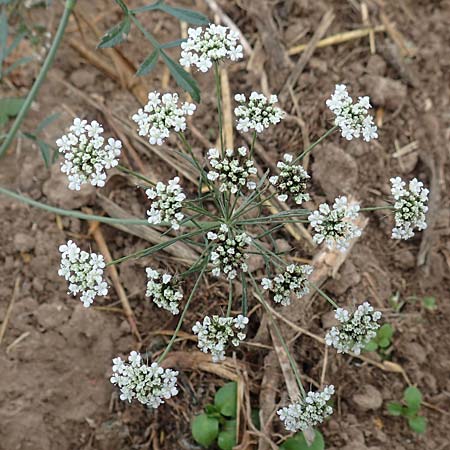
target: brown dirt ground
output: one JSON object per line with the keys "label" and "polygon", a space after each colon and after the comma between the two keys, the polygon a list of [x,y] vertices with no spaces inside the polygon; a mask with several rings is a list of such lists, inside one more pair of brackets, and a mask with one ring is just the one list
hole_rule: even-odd
{"label": "brown dirt ground", "polygon": [[[396,328],[390,360],[402,365],[412,382],[418,385],[431,406],[423,409],[429,425],[427,433],[420,437],[411,432],[404,421],[386,414],[386,401],[400,398],[406,382],[399,374],[384,372],[371,365],[329,351],[325,381],[338,387],[336,414],[321,428],[328,448],[354,450],[391,448],[443,450],[449,448],[450,380],[449,312],[450,220],[448,192],[449,175],[450,101],[449,91],[450,2],[434,0],[368,0],[371,22],[381,24],[383,13],[400,33],[406,56],[388,33],[376,33],[376,54],[371,56],[367,37],[314,51],[293,90],[299,106],[296,111],[288,95],[282,107],[306,122],[307,128],[299,127],[298,122],[286,121],[273,131],[265,133],[263,143],[268,159],[273,162],[285,151],[299,152],[306,141],[320,135],[330,123],[324,102],[337,82],[347,82],[355,95],[367,93],[374,99],[381,138],[373,143],[345,142],[337,135],[311,156],[314,204],[342,192],[356,193],[364,204],[379,204],[387,196],[389,176],[420,177],[431,188],[430,229],[407,242],[394,242],[389,239],[390,218],[375,214],[335,280],[329,280],[325,289],[343,305],[369,298],[383,310],[385,319]],[[18,291],[0,351],[0,449],[64,450],[69,449],[196,449],[189,435],[189,418],[202,409],[222,380],[193,368],[180,376],[181,395],[154,413],[136,405],[121,404],[108,380],[111,358],[136,347],[127,321],[117,312],[98,309],[85,310],[77,300],[67,298],[65,284],[57,275],[58,245],[70,237],[95,248],[86,224],[76,219],[59,218],[0,197],[0,317],[4,318],[17,281]],[[249,1],[219,2],[247,37],[255,50],[253,59],[228,67],[232,93],[259,90],[266,73],[269,87],[279,93],[299,56],[289,58],[278,50],[309,41],[326,11],[332,7],[336,16],[326,36],[363,27],[359,3],[354,0],[323,0]],[[64,40],[51,76],[44,86],[23,128],[29,129],[53,111],[63,114],[46,132],[46,138],[52,143],[74,114],[103,121],[111,112],[126,117],[139,106],[131,92],[96,69]],[[22,138],[0,163],[0,183],[35,199],[69,208],[92,207],[102,212],[91,190],[75,195],[64,190],[57,166],[47,172],[35,148]],[[121,265],[120,277],[136,315],[143,338],[143,351],[160,351],[166,339],[149,334],[156,329],[172,329],[176,322],[146,302],[143,295],[145,260]],[[292,347],[303,372],[317,382],[321,378],[325,350],[306,336],[299,336]],[[108,196],[136,215],[144,216],[145,205],[139,193],[123,177],[113,176],[107,188]],[[222,284],[216,282],[200,293],[183,329],[189,331],[193,320],[225,303]],[[116,22],[119,12],[110,2],[81,0],[77,8],[102,30]],[[251,383],[252,403],[257,407],[265,350],[242,347],[236,355],[246,363]],[[211,76],[198,75],[204,98],[194,122],[210,141],[214,139],[214,130],[210,129],[213,96]],[[126,233],[101,226],[114,258],[149,244]],[[322,336],[329,320],[327,305],[317,299],[307,305],[300,325]],[[144,22],[163,42],[179,36],[179,23],[161,14],[147,14]],[[0,85],[1,96],[25,95],[38,68],[30,66],[11,75],[9,85]],[[135,65],[150,51],[134,30],[122,51]],[[47,10],[34,9],[28,19],[55,29],[61,8],[56,4]],[[174,86],[161,64],[144,80],[149,91],[165,85]],[[168,177],[163,160],[149,153],[141,157],[150,175]],[[95,41],[85,27],[82,39],[73,21],[67,38],[82,41],[93,50]],[[298,256],[311,257],[305,245],[282,232],[278,237],[289,241]],[[105,107],[103,114],[62,83],[62,79]],[[427,312],[416,299],[428,294],[437,298],[438,309]],[[399,314],[390,309],[388,299],[396,292],[405,303]],[[393,152],[416,140],[418,149],[398,159]],[[152,262],[176,268],[178,263],[164,255]],[[102,305],[121,306],[113,289]],[[201,1],[183,3],[212,15]],[[255,335],[261,313],[256,311],[250,339]],[[181,342],[180,350],[195,351],[195,343]],[[271,437],[276,441],[282,428],[276,423]],[[198,151],[205,151],[200,142],[194,140]],[[282,387],[278,399],[287,398]],[[111,68],[106,52],[100,52]]]}

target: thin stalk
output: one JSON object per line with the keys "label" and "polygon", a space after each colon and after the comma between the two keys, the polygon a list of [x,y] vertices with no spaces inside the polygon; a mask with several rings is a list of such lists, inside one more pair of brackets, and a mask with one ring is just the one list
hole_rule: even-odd
{"label": "thin stalk", "polygon": [[256,139],[257,134],[256,131],[253,131],[253,134],[250,149],[249,154],[251,159],[253,156],[254,151],[255,147]]}
{"label": "thin stalk", "polygon": [[218,110],[219,126],[219,134],[221,150],[222,158],[224,157],[224,151],[223,126],[223,122],[222,99],[222,95],[220,75],[218,62],[214,62],[214,73],[216,89],[217,103]]}
{"label": "thin stalk", "polygon": [[266,198],[258,202],[253,204],[249,207],[245,209],[244,209],[240,212],[238,211],[235,215],[234,217],[237,218],[251,211],[256,208],[264,206],[264,204],[273,198],[276,194],[277,193],[272,193]]}
{"label": "thin stalk", "polygon": [[166,348],[162,354],[158,359],[158,363],[161,363],[167,355],[171,349],[175,341],[179,331],[181,327],[185,316],[203,275],[205,271],[209,261],[209,257],[207,257],[205,262],[199,275],[194,285],[184,308],[182,312],[179,320],[172,336]]}
{"label": "thin stalk", "polygon": [[367,212],[371,211],[382,210],[386,209],[393,210],[395,209],[395,207],[390,205],[384,205],[386,206],[373,207],[361,208],[360,211],[363,212]]}
{"label": "thin stalk", "polygon": [[153,187],[157,185],[155,183],[143,175],[139,173],[125,167],[121,165],[117,165],[116,168],[120,171],[127,174],[131,175],[136,178],[141,180]]}
{"label": "thin stalk", "polygon": [[226,317],[230,317],[231,313],[233,298],[233,291],[232,280],[229,280],[229,295],[227,309]]}
{"label": "thin stalk", "polygon": [[309,153],[318,145],[330,135],[339,128],[337,125],[335,125],[321,136],[318,140],[311,144],[305,151],[295,158],[293,162],[290,164],[294,164],[298,161],[303,158]]}
{"label": "thin stalk", "polygon": [[242,293],[242,315],[247,318],[248,308],[247,287],[247,283],[246,276],[244,272],[241,273]]}
{"label": "thin stalk", "polygon": [[52,65],[56,54],[62,39],[71,13],[76,3],[76,0],[66,0],[65,7],[56,33],[50,49],[38,75],[19,112],[3,143],[0,147],[0,157],[2,157],[9,147],[14,139],[29,109],[39,90],[42,83],[45,79],[48,71]]}
{"label": "thin stalk", "polygon": [[311,282],[308,283],[324,298],[336,309],[340,308],[339,307],[326,293],[321,290],[318,286]]}
{"label": "thin stalk", "polygon": [[282,346],[285,351],[294,374],[298,386],[300,390],[303,397],[306,397],[306,394],[297,365],[295,361],[281,332],[272,314],[271,310],[263,298],[263,295],[258,286],[254,277],[250,274],[253,286],[257,293],[256,298],[261,303],[265,310],[268,315],[270,321],[274,328],[278,338],[281,342]]}

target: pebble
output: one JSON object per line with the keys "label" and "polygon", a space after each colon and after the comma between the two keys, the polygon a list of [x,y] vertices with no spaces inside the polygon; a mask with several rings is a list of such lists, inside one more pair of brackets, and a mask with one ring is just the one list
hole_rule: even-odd
{"label": "pebble", "polygon": [[364,411],[374,410],[378,409],[382,406],[383,400],[380,391],[373,386],[369,384],[367,384],[357,393],[352,396],[352,400],[355,405],[359,410]]}

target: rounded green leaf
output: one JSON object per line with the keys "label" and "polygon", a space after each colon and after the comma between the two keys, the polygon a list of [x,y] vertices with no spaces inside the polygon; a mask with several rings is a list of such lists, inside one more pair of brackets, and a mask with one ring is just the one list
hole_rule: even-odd
{"label": "rounded green leaf", "polygon": [[378,331],[377,333],[377,337],[380,339],[386,339],[390,340],[394,332],[394,330],[391,324],[385,323],[387,324],[382,325]]}
{"label": "rounded green leaf", "polygon": [[422,303],[425,308],[429,310],[434,310],[437,308],[436,301],[435,297],[427,296],[422,299]]}
{"label": "rounded green leaf", "polygon": [[416,416],[408,419],[408,423],[410,428],[417,433],[423,433],[426,431],[426,427],[427,425],[425,417],[420,416]]}
{"label": "rounded green leaf", "polygon": [[411,386],[404,390],[404,399],[408,407],[413,409],[418,410],[422,401],[422,395],[420,391],[417,387]]}
{"label": "rounded green leaf", "polygon": [[231,382],[226,384],[222,387],[216,392],[214,402],[216,406],[222,415],[235,418],[237,410],[237,382]]}
{"label": "rounded green leaf", "polygon": [[219,448],[222,450],[231,450],[237,444],[236,431],[236,420],[230,420],[225,422],[223,431],[220,432],[217,440]]}
{"label": "rounded green leaf", "polygon": [[387,406],[387,409],[390,414],[394,416],[398,416],[402,415],[403,410],[403,406],[399,403],[395,402],[389,402]]}
{"label": "rounded green leaf", "polygon": [[315,438],[311,445],[309,446],[305,439],[303,433],[296,433],[293,437],[289,438],[280,446],[280,450],[325,450],[325,444],[323,436],[319,431],[315,431]]}
{"label": "rounded green leaf", "polygon": [[378,346],[376,341],[375,340],[372,340],[365,346],[364,350],[368,352],[372,352],[377,350]]}
{"label": "rounded green leaf", "polygon": [[195,441],[204,447],[208,447],[214,442],[218,435],[219,431],[219,422],[217,418],[211,417],[205,414],[201,414],[193,419],[191,426],[192,435]]}
{"label": "rounded green leaf", "polygon": [[380,348],[385,349],[390,346],[390,340],[387,338],[381,338],[380,340],[379,338],[378,344]]}

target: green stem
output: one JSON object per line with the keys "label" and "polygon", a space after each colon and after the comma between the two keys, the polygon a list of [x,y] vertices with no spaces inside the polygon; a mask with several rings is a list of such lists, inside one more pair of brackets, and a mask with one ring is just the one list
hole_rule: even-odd
{"label": "green stem", "polygon": [[42,83],[46,77],[48,71],[52,65],[57,51],[64,34],[70,15],[76,3],[76,0],[66,0],[65,7],[56,33],[50,49],[47,56],[35,81],[13,124],[0,148],[0,157],[2,157],[9,147],[14,139],[30,107],[37,94]]}
{"label": "green stem", "polygon": [[386,206],[373,207],[361,208],[360,211],[363,212],[367,212],[371,211],[382,210],[386,209],[393,210],[395,209],[394,206],[384,205]]}
{"label": "green stem", "polygon": [[216,88],[217,104],[218,109],[219,127],[219,134],[221,149],[222,159],[224,156],[224,150],[223,127],[223,123],[222,100],[222,95],[220,75],[218,62],[214,62],[214,72]]}
{"label": "green stem", "polygon": [[309,146],[306,150],[293,160],[292,165],[296,163],[298,161],[303,158],[309,153],[318,145],[330,135],[339,128],[337,125],[335,125],[321,136],[319,139]]}
{"label": "green stem", "polygon": [[227,309],[226,317],[230,317],[231,313],[233,298],[233,291],[232,280],[229,280],[229,295]]}
{"label": "green stem", "polygon": [[133,176],[136,178],[141,180],[144,181],[149,184],[149,185],[154,187],[157,184],[155,183],[143,175],[139,173],[125,167],[121,165],[117,165],[116,168],[120,171]]}
{"label": "green stem", "polygon": [[181,327],[185,316],[203,275],[208,265],[209,257],[207,257],[205,262],[199,275],[194,285],[184,308],[182,312],[179,320],[172,336],[166,348],[162,354],[158,359],[158,363],[161,363],[167,355],[171,349],[175,341],[179,331]]}
{"label": "green stem", "polygon": [[265,310],[268,315],[270,321],[274,328],[278,338],[281,342],[282,346],[285,351],[297,382],[299,388],[303,397],[306,397],[306,394],[297,365],[290,352],[287,344],[272,314],[271,310],[263,299],[263,295],[258,286],[254,277],[250,274],[253,286],[257,293],[256,298],[261,303]]}
{"label": "green stem", "polygon": [[250,149],[249,154],[251,159],[253,156],[256,140],[256,137],[257,135],[256,131],[253,131],[253,134]]}
{"label": "green stem", "polygon": [[308,283],[324,298],[334,307],[332,308],[338,309],[339,307],[334,300],[333,300],[318,287],[318,286],[311,282]]}

